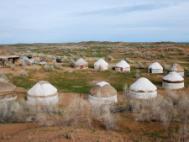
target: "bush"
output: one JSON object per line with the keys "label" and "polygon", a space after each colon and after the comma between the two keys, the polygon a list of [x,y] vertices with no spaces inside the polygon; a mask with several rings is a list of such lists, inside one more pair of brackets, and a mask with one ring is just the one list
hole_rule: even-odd
{"label": "bush", "polygon": [[135,117],[137,121],[157,121],[167,123],[171,121],[174,110],[172,102],[160,96],[159,95],[156,99],[136,101],[134,101],[132,105],[133,107]]}
{"label": "bush", "polygon": [[4,74],[0,74],[0,80],[5,81],[9,81],[8,77]]}
{"label": "bush", "polygon": [[18,75],[18,76],[23,77],[28,77],[29,76],[27,71],[25,70],[21,70]]}
{"label": "bush", "polygon": [[116,124],[116,118],[114,114],[113,114],[111,110],[111,106],[109,105],[101,105],[97,106],[93,106],[92,111],[92,115],[94,120],[100,122],[101,126],[102,126],[106,129],[115,129],[117,125]]}
{"label": "bush", "polygon": [[[60,115],[62,110],[58,108],[55,106],[29,106],[24,100],[22,101],[18,101],[20,102],[15,101],[11,101],[3,102],[0,103],[0,123],[4,123],[21,122],[28,122],[32,121],[41,124],[40,122],[42,122],[41,120],[47,120],[48,117],[52,116],[55,118],[57,118],[53,116],[56,116],[58,114]],[[50,122],[46,121],[43,121],[43,125],[45,124],[46,125]]]}
{"label": "bush", "polygon": [[62,65],[57,63],[54,63],[53,65],[55,69],[62,69]]}
{"label": "bush", "polygon": [[170,123],[171,122],[179,122],[183,123],[184,121],[188,121],[189,117],[189,110],[188,112],[189,104],[189,96],[185,94],[179,94],[179,95],[168,91],[166,96],[162,96],[160,95],[157,97],[153,99],[147,100],[140,100],[129,98],[128,97],[127,107],[128,107],[132,108],[130,109],[137,121],[155,121],[162,122],[166,124]]}
{"label": "bush", "polygon": [[43,67],[44,70],[48,72],[51,71],[55,70],[54,69],[54,66],[53,65],[45,64]]}
{"label": "bush", "polygon": [[24,103],[19,103],[15,101],[11,101],[9,102],[1,102],[0,105],[0,121],[1,123],[14,122],[24,122],[28,120],[27,118],[29,117],[29,113],[28,108]]}
{"label": "bush", "polygon": [[91,127],[91,108],[89,103],[85,100],[79,97],[74,97],[72,101],[64,110],[63,124],[66,125],[71,126],[69,125],[76,127]]}

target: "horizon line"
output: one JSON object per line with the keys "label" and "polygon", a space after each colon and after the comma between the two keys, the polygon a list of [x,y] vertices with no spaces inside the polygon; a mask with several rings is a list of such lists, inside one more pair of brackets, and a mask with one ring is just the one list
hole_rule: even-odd
{"label": "horizon line", "polygon": [[93,40],[89,40],[87,41],[79,41],[73,42],[75,41],[71,42],[72,41],[68,42],[23,42],[7,43],[0,43],[0,46],[5,45],[28,45],[43,44],[71,44],[86,43],[94,42],[99,43],[106,43],[104,42],[111,43],[179,43],[188,44],[189,42],[189,41],[99,41]]}

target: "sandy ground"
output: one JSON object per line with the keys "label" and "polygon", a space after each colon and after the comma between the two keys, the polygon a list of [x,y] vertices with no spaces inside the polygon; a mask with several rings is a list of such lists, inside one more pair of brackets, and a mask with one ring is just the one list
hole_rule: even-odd
{"label": "sandy ground", "polygon": [[91,130],[84,129],[80,128],[74,129],[76,128],[64,127],[65,128],[59,127],[38,127],[34,124],[13,124],[9,125],[1,125],[0,128],[1,131],[5,131],[1,134],[1,141],[4,142],[27,142],[25,141],[34,142],[32,141],[39,142],[52,142],[50,141],[57,142],[62,142],[60,141],[67,142],[76,142],[78,141],[83,142],[87,142],[92,141],[90,142],[103,141],[101,142],[110,141],[120,141],[120,142],[124,141],[128,138],[127,137],[112,131],[98,130],[96,131],[91,129]]}

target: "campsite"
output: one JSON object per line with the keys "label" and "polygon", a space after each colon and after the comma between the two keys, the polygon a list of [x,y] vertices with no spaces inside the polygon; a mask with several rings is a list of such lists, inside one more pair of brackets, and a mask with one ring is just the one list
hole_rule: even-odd
{"label": "campsite", "polygon": [[70,142],[112,142],[116,141],[123,142],[148,142],[155,141],[175,142],[179,141],[183,142],[189,140],[189,81],[189,43],[161,42],[148,43],[108,42],[100,42],[90,41],[88,42],[53,44],[9,44],[0,45],[0,100],[0,142],[23,142],[27,141],[44,142],[57,142],[61,141]]}

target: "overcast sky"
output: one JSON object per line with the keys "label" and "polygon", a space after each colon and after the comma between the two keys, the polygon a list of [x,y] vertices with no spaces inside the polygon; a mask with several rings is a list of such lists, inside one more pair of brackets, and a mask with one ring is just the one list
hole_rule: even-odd
{"label": "overcast sky", "polygon": [[130,42],[139,41],[170,41],[189,42],[189,0],[0,0],[0,43],[14,43],[55,42],[74,42],[94,40],[105,41],[126,41]]}

